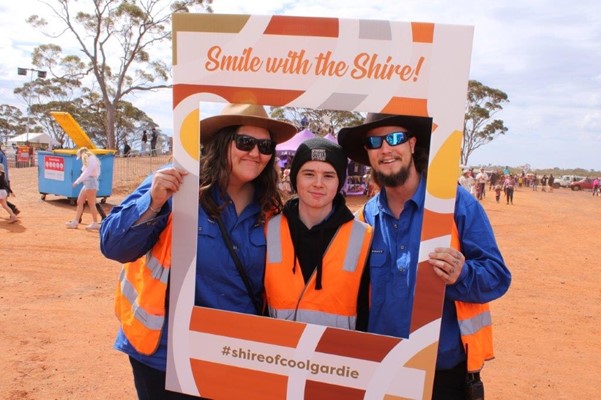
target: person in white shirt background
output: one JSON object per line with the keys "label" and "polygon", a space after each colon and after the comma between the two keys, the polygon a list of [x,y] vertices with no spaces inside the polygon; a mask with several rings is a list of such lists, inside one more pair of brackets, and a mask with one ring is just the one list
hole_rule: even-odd
{"label": "person in white shirt background", "polygon": [[469,169],[464,169],[461,176],[458,181],[461,186],[465,188],[468,192],[474,194],[473,187],[475,182],[473,176],[472,178],[471,173]]}
{"label": "person in white shirt background", "polygon": [[96,208],[96,196],[99,185],[98,180],[101,170],[101,164],[99,159],[86,147],[81,147],[76,154],[78,159],[82,159],[82,171],[79,177],[73,183],[73,187],[84,184],[78,196],[76,214],[75,218],[66,224],[68,229],[77,229],[83,213],[85,203],[87,202],[92,216],[92,223],[84,228],[87,230],[99,230],[100,226],[98,222],[98,212]]}
{"label": "person in white shirt background", "polygon": [[476,175],[476,184],[478,185],[477,192],[476,190],[478,200],[482,200],[485,196],[486,183],[488,180],[488,175],[484,170],[483,168],[480,168],[480,172]]}

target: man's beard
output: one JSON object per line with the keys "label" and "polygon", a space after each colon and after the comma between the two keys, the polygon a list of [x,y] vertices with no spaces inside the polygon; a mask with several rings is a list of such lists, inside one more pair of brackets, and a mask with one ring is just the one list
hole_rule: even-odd
{"label": "man's beard", "polygon": [[413,157],[411,157],[409,166],[403,166],[397,173],[389,174],[391,175],[383,174],[382,172],[374,170],[376,183],[377,183],[381,186],[390,187],[398,187],[403,185],[407,180],[410,174],[410,171],[413,166]]}

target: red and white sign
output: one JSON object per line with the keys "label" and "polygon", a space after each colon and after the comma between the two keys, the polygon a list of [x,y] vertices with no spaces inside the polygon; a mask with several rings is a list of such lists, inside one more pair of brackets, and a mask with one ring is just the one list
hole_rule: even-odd
{"label": "red and white sign", "polygon": [[52,180],[63,181],[65,177],[64,172],[65,167],[64,164],[64,160],[62,157],[52,156],[44,156],[44,178]]}

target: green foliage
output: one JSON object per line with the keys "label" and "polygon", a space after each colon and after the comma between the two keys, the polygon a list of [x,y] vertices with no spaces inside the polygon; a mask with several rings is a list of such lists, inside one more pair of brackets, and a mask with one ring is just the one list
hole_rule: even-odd
{"label": "green foliage", "polygon": [[13,106],[3,104],[5,105],[0,105],[0,133],[6,138],[27,132],[27,117],[23,115],[22,111],[18,108]]}
{"label": "green foliage", "polygon": [[354,112],[331,110],[326,110],[303,108],[287,107],[283,108],[279,107],[274,107],[270,115],[274,118],[290,120],[300,128],[302,124],[301,121],[306,117],[307,124],[307,128],[314,133],[320,136],[325,136],[330,129],[335,136],[339,130],[344,127],[357,125],[363,123],[364,117],[360,112]]}
{"label": "green foliage", "polygon": [[479,82],[474,80],[470,80],[468,86],[468,91],[466,109],[464,124],[464,131],[461,155],[461,161],[462,165],[468,165],[468,160],[473,151],[482,146],[489,143],[500,135],[505,134],[508,129],[504,126],[504,122],[499,119],[493,119],[496,114],[503,109],[502,104],[509,102],[507,94],[500,90],[488,87]]}
{"label": "green foliage", "polygon": [[[31,16],[27,21],[53,39],[68,35],[77,42],[81,53],[64,55],[59,45],[46,43],[35,50],[31,61],[38,67],[48,69],[55,79],[68,79],[72,90],[74,82],[84,82],[87,78],[91,83],[86,82],[89,92],[96,92],[102,105],[97,110],[102,113],[104,129],[98,131],[99,139],[109,148],[115,148],[119,143],[120,135],[119,130],[127,126],[119,124],[121,108],[127,96],[136,93],[169,87],[170,65],[153,53],[153,48],[171,39],[171,13],[176,12],[188,12],[199,6],[210,13],[212,0],[182,0],[171,2],[164,0],[91,0],[84,2],[75,2],[67,0],[48,0],[45,4],[59,24],[55,25],[56,33],[50,31],[46,19],[36,15]],[[34,88],[25,88],[18,95],[26,97],[34,92]],[[54,81],[48,85],[58,83]]]}

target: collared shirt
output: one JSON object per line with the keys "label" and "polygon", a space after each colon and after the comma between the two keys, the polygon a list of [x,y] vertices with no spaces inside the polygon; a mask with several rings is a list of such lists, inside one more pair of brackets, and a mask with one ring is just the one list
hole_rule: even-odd
{"label": "collared shirt", "polygon": [[[228,249],[222,237],[218,224],[209,218],[203,208],[199,206],[198,223],[195,305],[255,315],[255,309]],[[151,249],[161,232],[166,226],[171,207],[169,201],[155,218],[137,225],[133,225],[148,208],[151,200],[149,191],[151,182],[151,176],[110,213],[101,225],[101,250],[106,257],[123,263],[135,260]],[[256,222],[261,209],[256,200],[245,208],[238,217],[233,202],[220,198],[215,190],[212,194],[217,204],[228,203],[220,216],[229,234],[250,281],[258,303],[262,301],[266,246],[263,225]],[[167,335],[167,323],[164,324],[158,349],[151,357],[138,354],[127,339],[120,329],[114,347],[153,368],[165,371],[166,365]]]}
{"label": "collared shirt", "polygon": [[[371,303],[368,332],[407,338],[409,335],[422,223],[423,219],[426,182],[423,176],[415,193],[406,203],[399,219],[394,217],[387,204],[386,191],[382,190],[365,204],[365,220],[375,227],[370,259]],[[457,189],[454,218],[459,232],[462,253],[467,258],[456,284],[446,287],[442,317],[436,369],[448,369],[454,367],[466,358],[461,341],[454,300],[484,304],[506,293],[511,280],[511,274],[506,267],[495,240],[492,228],[484,210],[477,200],[459,185]]]}
{"label": "collared shirt", "polygon": [[0,163],[4,166],[5,176],[7,181],[10,181],[9,174],[8,161],[8,157],[7,159],[6,155],[3,150],[0,150]]}

